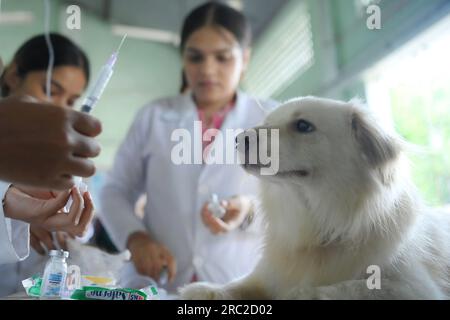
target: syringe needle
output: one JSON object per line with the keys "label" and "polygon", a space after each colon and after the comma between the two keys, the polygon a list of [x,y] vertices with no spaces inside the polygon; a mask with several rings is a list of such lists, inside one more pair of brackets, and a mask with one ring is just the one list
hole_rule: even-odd
{"label": "syringe needle", "polygon": [[125,34],[122,39],[119,45],[119,46],[116,51],[118,53],[120,50],[127,36],[127,34]]}

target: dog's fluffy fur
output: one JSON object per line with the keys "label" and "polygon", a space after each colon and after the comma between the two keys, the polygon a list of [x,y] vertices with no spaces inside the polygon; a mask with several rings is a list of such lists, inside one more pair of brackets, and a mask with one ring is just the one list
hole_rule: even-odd
{"label": "dog's fluffy fur", "polygon": [[[385,129],[357,102],[348,103],[312,97],[290,100],[269,115],[261,128],[279,129],[279,173],[272,176],[260,175],[260,165],[244,165],[246,171],[261,178],[261,213],[266,218],[267,226],[262,258],[251,274],[224,286],[202,283],[192,284],[180,289],[181,299],[414,299],[450,299],[450,215],[431,210],[423,204],[410,180],[407,163],[402,150],[404,143],[396,134]],[[369,289],[370,283],[377,284],[369,266],[378,266],[380,271],[380,287]],[[313,125],[311,132],[299,132],[297,124],[300,118]],[[242,153],[255,151],[238,146],[238,151]]]}

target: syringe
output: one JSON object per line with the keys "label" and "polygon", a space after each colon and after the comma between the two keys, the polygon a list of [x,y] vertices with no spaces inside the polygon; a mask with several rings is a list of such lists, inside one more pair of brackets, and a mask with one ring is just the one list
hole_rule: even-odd
{"label": "syringe", "polygon": [[121,47],[127,35],[125,34],[121,41],[121,42],[118,48],[110,57],[106,64],[102,68],[96,80],[89,93],[84,101],[82,105],[81,111],[83,112],[90,113],[93,108],[100,98],[113,73],[113,68],[115,64]]}
{"label": "syringe", "polygon": [[[118,55],[121,48],[127,35],[126,33],[121,41],[119,46],[117,50],[112,54],[106,64],[102,68],[97,78],[84,101],[81,108],[81,112],[90,113],[100,98],[113,73],[113,68],[117,60]],[[87,187],[82,181],[82,177],[74,177],[75,186],[80,189],[80,192],[83,193],[87,191]],[[72,203],[72,197],[70,197],[64,209],[68,213]]]}

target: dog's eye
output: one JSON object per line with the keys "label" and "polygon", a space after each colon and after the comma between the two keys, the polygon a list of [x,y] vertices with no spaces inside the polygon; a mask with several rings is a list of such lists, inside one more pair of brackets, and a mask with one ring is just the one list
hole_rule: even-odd
{"label": "dog's eye", "polygon": [[302,119],[301,119],[296,122],[296,128],[298,132],[305,133],[309,133],[315,130],[315,129],[314,125],[307,121]]}

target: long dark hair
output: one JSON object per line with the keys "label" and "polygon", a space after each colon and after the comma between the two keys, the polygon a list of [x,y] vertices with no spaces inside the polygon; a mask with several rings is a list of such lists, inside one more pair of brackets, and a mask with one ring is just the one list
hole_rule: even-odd
{"label": "long dark hair", "polygon": [[[190,12],[184,21],[181,33],[180,46],[180,51],[183,52],[187,41],[191,34],[202,27],[207,26],[216,26],[221,27],[233,34],[237,41],[243,49],[250,47],[252,39],[252,34],[250,25],[245,16],[240,12],[231,7],[219,2],[209,1]],[[188,86],[184,71],[182,73],[182,84],[179,92],[184,92]]]}
{"label": "long dark hair", "polygon": [[[18,49],[13,58],[13,62],[17,68],[17,73],[20,78],[24,78],[29,72],[36,71],[42,71],[47,70],[49,62],[49,53],[46,41],[44,35],[37,35],[28,40]],[[66,37],[56,33],[50,33],[50,39],[54,52],[54,67],[63,66],[73,66],[80,67],[83,71],[86,78],[86,83],[88,83],[90,74],[90,68],[89,61],[85,53],[79,47]],[[10,90],[4,78],[10,66],[6,67],[0,80],[1,95],[5,97],[10,94]]]}

